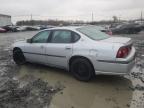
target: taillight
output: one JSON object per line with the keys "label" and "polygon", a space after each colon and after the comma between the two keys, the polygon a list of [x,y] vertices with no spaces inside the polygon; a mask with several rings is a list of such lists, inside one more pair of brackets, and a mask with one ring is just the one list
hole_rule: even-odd
{"label": "taillight", "polygon": [[131,46],[124,46],[126,47],[122,47],[118,50],[116,58],[123,58],[127,57],[131,50]]}

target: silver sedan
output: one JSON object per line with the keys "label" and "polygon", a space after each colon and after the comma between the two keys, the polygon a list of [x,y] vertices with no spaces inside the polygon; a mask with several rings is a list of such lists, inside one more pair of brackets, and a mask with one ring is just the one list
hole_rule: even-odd
{"label": "silver sedan", "polygon": [[13,57],[14,61],[18,64],[23,64],[27,62],[32,62],[39,63],[51,66],[65,69],[72,73],[73,76],[77,79],[82,81],[86,81],[90,80],[93,76],[97,74],[116,75],[122,75],[127,74],[130,72],[134,65],[135,53],[136,52],[134,47],[132,46],[132,42],[130,38],[118,37],[113,37],[106,34],[97,29],[97,27],[93,26],[84,26],[80,27],[58,27],[45,30],[41,31],[31,38],[24,41],[20,41],[15,43],[12,45],[13,49]]}

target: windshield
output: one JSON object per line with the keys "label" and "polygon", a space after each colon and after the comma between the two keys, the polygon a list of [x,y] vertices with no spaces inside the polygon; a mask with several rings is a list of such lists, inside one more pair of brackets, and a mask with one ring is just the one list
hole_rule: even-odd
{"label": "windshield", "polygon": [[109,38],[109,35],[106,34],[102,32],[97,28],[99,27],[91,26],[87,26],[85,27],[77,28],[78,31],[90,38],[94,40],[101,40]]}

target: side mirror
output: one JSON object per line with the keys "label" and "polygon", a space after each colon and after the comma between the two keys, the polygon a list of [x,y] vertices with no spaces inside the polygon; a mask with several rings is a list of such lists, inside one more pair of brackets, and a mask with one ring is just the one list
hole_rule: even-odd
{"label": "side mirror", "polygon": [[32,39],[27,39],[27,43],[32,43]]}

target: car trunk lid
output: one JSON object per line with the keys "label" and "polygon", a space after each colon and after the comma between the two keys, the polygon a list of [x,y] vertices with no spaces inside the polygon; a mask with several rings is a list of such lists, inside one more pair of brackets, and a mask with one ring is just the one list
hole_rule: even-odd
{"label": "car trunk lid", "polygon": [[114,50],[116,55],[116,58],[125,58],[130,54],[132,47],[132,43],[133,43],[131,39],[132,38],[120,37],[113,37],[109,38],[101,41],[107,43],[112,43],[113,44],[113,48],[116,50]]}
{"label": "car trunk lid", "polygon": [[100,41],[108,43],[114,43],[127,44],[131,44],[132,42],[131,43],[131,38],[121,37],[112,37],[108,38]]}

